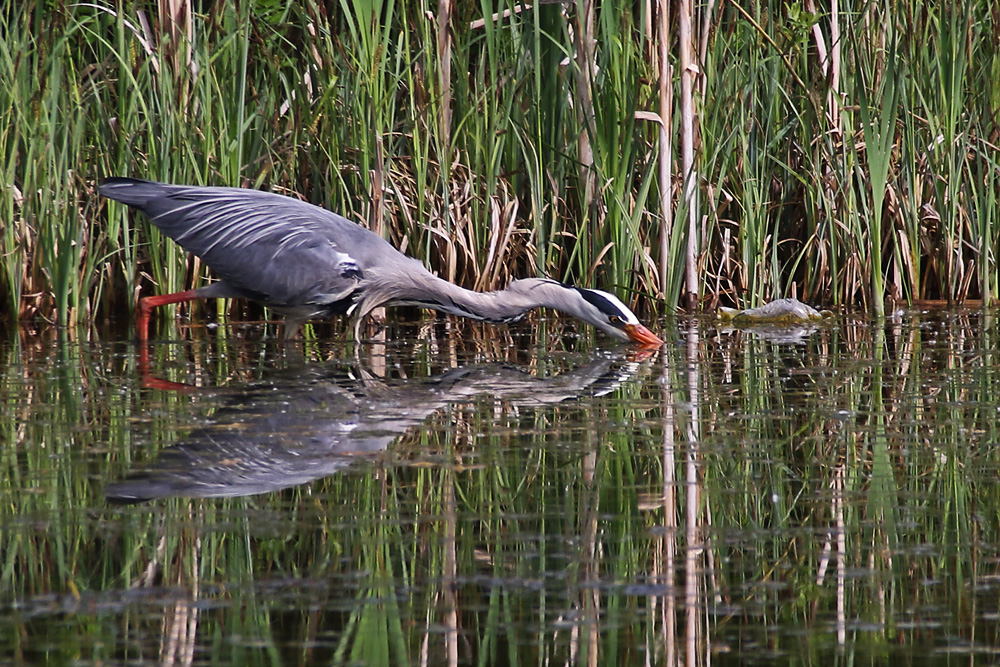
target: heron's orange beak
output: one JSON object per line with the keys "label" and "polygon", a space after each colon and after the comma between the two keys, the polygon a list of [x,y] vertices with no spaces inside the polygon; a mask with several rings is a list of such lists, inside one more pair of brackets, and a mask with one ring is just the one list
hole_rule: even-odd
{"label": "heron's orange beak", "polygon": [[654,346],[659,347],[665,342],[658,337],[647,328],[640,324],[626,324],[623,328],[626,334],[631,340],[644,346]]}

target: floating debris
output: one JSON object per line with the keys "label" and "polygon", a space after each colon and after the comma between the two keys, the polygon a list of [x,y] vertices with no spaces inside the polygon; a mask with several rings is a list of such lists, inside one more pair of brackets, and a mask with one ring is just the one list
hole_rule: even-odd
{"label": "floating debris", "polygon": [[786,298],[776,300],[759,307],[740,311],[732,308],[720,307],[717,314],[718,320],[736,327],[771,326],[790,326],[818,322],[830,317],[834,314],[829,311],[819,311],[793,298]]}

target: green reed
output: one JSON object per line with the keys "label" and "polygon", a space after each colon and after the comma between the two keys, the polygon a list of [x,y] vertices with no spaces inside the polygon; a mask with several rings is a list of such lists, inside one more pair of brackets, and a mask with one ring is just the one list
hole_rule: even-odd
{"label": "green reed", "polygon": [[[541,273],[583,284],[611,286],[641,309],[676,306],[683,281],[686,224],[670,229],[663,263],[658,242],[664,217],[655,180],[658,138],[655,38],[648,6],[523,6],[513,2],[450,3],[450,30],[440,30],[437,4],[357,1],[329,6],[310,1],[280,8],[268,3],[209,4],[182,25],[162,24],[144,6],[22,3],[0,14],[5,40],[0,47],[0,167],[6,185],[0,192],[0,303],[9,319],[39,317],[68,323],[127,311],[141,293],[198,286],[210,273],[143,220],[96,197],[95,184],[108,175],[135,175],[170,181],[275,189],[328,206],[375,229],[442,275],[473,288],[500,288],[509,278]],[[743,9],[716,4],[694,46],[702,58],[696,99],[700,294],[706,303],[755,303],[795,292],[810,301],[885,310],[885,304],[914,299],[992,299],[998,290],[995,204],[1000,186],[992,126],[998,102],[994,80],[1000,66],[988,2],[912,10],[901,5],[841,4],[836,22],[825,7],[815,15],[773,1]],[[819,43],[840,61],[837,77],[820,66]],[[666,196],[680,216],[688,203]],[[679,192],[681,173],[675,168],[672,189]]]}

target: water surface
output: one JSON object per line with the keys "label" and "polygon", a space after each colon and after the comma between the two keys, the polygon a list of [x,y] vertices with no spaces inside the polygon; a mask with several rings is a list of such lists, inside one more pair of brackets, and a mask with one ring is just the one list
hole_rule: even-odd
{"label": "water surface", "polygon": [[579,338],[557,321],[508,328],[431,324],[390,327],[387,344],[366,345],[356,352],[335,340],[283,343],[238,331],[185,330],[150,347],[147,359],[130,340],[88,331],[9,336],[0,347],[0,569],[0,652],[8,663],[197,664],[856,664],[991,664],[1000,645],[998,437],[1000,386],[995,315],[978,311],[910,311],[882,324],[848,316],[802,332],[720,330],[707,320],[669,321],[664,349],[648,356],[602,339]]}

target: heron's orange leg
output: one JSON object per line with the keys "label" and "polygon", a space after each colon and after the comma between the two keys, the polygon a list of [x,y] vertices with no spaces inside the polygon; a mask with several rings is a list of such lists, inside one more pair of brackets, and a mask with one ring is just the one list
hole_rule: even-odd
{"label": "heron's orange leg", "polygon": [[187,290],[185,291],[163,295],[156,295],[142,298],[139,300],[137,317],[136,322],[137,336],[139,341],[143,343],[148,341],[148,332],[150,315],[153,309],[160,306],[169,304],[185,302],[201,298],[196,290]]}

